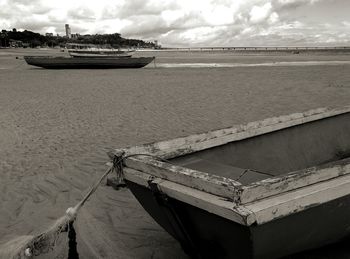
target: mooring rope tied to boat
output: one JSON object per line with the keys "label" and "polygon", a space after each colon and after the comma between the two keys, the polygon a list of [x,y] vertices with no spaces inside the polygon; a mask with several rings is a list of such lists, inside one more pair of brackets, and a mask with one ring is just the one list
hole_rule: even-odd
{"label": "mooring rope tied to boat", "polygon": [[[45,252],[44,249],[47,251],[51,248],[55,246],[59,234],[66,231],[68,232],[68,239],[69,245],[76,244],[75,240],[70,240],[76,237],[74,233],[72,236],[72,231],[75,233],[73,226],[73,222],[74,222],[78,214],[79,210],[83,207],[86,202],[97,189],[103,180],[109,173],[113,171],[114,164],[105,171],[105,172],[94,185],[90,188],[89,192],[85,195],[83,199],[73,207],[69,207],[66,211],[65,215],[60,218],[46,231],[37,236],[34,237],[29,241],[24,250],[24,258],[38,255]],[[19,251],[19,258],[23,258],[21,255],[21,251]],[[1,257],[1,250],[0,255]]]}
{"label": "mooring rope tied to boat", "polygon": [[[112,162],[108,168],[94,184],[90,188],[90,189],[80,202],[79,202],[73,207],[69,207],[64,215],[60,218],[50,227],[44,232],[36,236],[32,236],[26,237],[24,246],[21,246],[20,242],[16,241],[12,242],[13,244],[9,245],[10,248],[0,249],[0,259],[4,258],[26,258],[39,255],[39,254],[48,252],[49,249],[54,247],[58,238],[58,235],[63,232],[68,232],[69,253],[76,251],[75,230],[74,229],[73,224],[77,217],[79,211],[93,194],[94,194],[102,182],[111,172],[115,171],[117,178],[117,187],[125,187],[123,167],[125,166],[125,159],[132,157],[145,156],[153,158],[159,161],[169,163],[174,165],[172,162],[159,156],[143,153],[130,154],[126,155],[124,151],[119,153],[113,153],[109,156],[112,158]],[[238,180],[251,170],[247,169],[235,180]],[[6,257],[6,255],[14,255],[16,256]],[[11,251],[11,245],[13,248]],[[72,249],[71,246],[75,246]]]}
{"label": "mooring rope tied to boat", "polygon": [[[76,253],[76,243],[75,236],[76,236],[73,224],[77,217],[79,211],[93,194],[94,194],[102,182],[111,172],[116,171],[117,180],[116,187],[122,187],[126,186],[124,180],[124,174],[123,169],[125,165],[125,159],[132,157],[145,156],[153,158],[159,161],[169,163],[174,165],[172,162],[159,156],[143,153],[130,154],[126,155],[124,151],[117,153],[113,153],[110,155],[112,162],[108,168],[95,183],[91,186],[89,190],[80,202],[79,202],[73,207],[69,207],[66,211],[65,215],[60,218],[50,227],[44,232],[36,236],[32,236],[29,240],[26,240],[24,247],[17,244],[12,245],[15,251],[11,251],[11,246],[3,251],[0,250],[0,259],[15,258],[28,258],[45,253],[56,245],[56,242],[60,233],[64,232],[68,232],[68,240],[69,254]],[[238,180],[251,170],[247,169],[235,180]],[[5,257],[10,254],[16,256]]]}
{"label": "mooring rope tied to boat", "polygon": [[[113,155],[112,163],[108,168],[94,184],[80,202],[79,202],[73,207],[69,207],[64,215],[56,220],[47,230],[35,236],[23,236],[10,241],[0,248],[0,259],[17,258],[30,258],[33,256],[37,256],[43,253],[46,253],[55,246],[59,235],[63,232],[68,232],[69,251],[71,249],[72,244],[76,246],[75,235],[73,224],[77,217],[79,211],[93,194],[94,194],[107,175],[114,171],[116,171],[119,186],[125,186],[123,173],[124,161],[126,158],[138,156],[147,156],[155,158],[164,162],[171,162],[158,156],[147,154],[133,154],[125,155],[125,151],[121,153]],[[72,248],[73,252],[76,251],[76,247]]]}
{"label": "mooring rope tied to boat", "polygon": [[144,153],[140,153],[125,155],[125,153],[123,151],[122,153],[113,155],[112,164],[113,168],[116,170],[117,178],[117,182],[122,185],[123,185],[124,177],[123,170],[124,164],[124,160],[131,157],[144,156],[151,157],[161,161],[162,162],[170,163],[170,164],[174,165],[172,162],[159,156]]}

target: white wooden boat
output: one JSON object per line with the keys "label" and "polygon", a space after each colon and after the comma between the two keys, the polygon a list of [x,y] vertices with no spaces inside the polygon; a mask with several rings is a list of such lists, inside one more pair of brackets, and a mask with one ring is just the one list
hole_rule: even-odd
{"label": "white wooden boat", "polygon": [[[115,150],[115,155],[125,154],[123,174],[127,185],[146,211],[166,230],[179,241],[186,252],[195,258],[277,258],[338,241],[350,235],[350,106],[339,109],[320,109],[267,119],[238,126],[140,146]],[[148,154],[143,156],[134,154]]]}
{"label": "white wooden boat", "polygon": [[118,58],[131,57],[134,53],[134,51],[122,51],[114,50],[116,51],[110,50],[69,50],[68,52],[71,57],[84,58]]}

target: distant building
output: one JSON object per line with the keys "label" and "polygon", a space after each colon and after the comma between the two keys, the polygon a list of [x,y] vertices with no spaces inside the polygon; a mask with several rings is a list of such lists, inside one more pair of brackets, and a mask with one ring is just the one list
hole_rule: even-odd
{"label": "distant building", "polygon": [[74,33],[76,34],[71,34],[71,38],[76,39],[80,37],[80,34],[78,33]]}
{"label": "distant building", "polygon": [[9,42],[10,47],[16,48],[19,47],[23,47],[23,42],[19,40],[16,40],[10,39]]}
{"label": "distant building", "polygon": [[69,38],[71,38],[72,34],[71,36],[71,30],[69,26],[69,24],[65,24],[66,37]]}
{"label": "distant building", "polygon": [[156,49],[160,49],[161,47],[161,46],[158,42],[158,40],[155,40],[154,43],[154,48]]}
{"label": "distant building", "polygon": [[52,37],[53,35],[53,33],[46,33],[45,36]]}

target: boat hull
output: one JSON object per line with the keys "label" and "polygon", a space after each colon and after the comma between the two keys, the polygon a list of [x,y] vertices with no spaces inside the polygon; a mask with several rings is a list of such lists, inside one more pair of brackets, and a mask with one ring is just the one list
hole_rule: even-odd
{"label": "boat hull", "polygon": [[127,68],[141,68],[147,65],[154,60],[154,57],[135,57],[113,58],[95,58],[97,57],[89,58],[88,57],[82,58],[60,57],[46,57],[42,56],[38,57],[32,56],[25,56],[24,58],[27,63],[31,65],[48,69],[104,69]]}
{"label": "boat hull", "polygon": [[[122,149],[117,149],[109,155],[113,162],[118,161],[124,156],[122,175],[130,189],[148,213],[166,230],[180,242],[185,251],[195,258],[278,258],[331,244],[350,236],[350,106],[336,109],[322,108],[284,116],[275,117],[214,131]],[[120,170],[118,175],[120,181]]]}
{"label": "boat hull", "polygon": [[270,258],[277,258],[316,248],[342,240],[350,235],[350,196],[346,196],[264,224],[247,226],[242,225],[178,200],[153,191],[149,188],[130,181],[126,181],[129,188],[143,207],[155,220],[161,226],[170,234],[179,241],[184,250],[193,258]]}
{"label": "boat hull", "polygon": [[131,57],[133,53],[131,52],[90,52],[85,52],[69,51],[69,55],[73,57],[82,58],[120,58]]}

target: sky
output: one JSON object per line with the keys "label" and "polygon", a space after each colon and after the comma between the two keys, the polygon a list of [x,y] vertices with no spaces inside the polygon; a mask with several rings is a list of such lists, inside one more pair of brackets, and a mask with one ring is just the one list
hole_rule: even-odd
{"label": "sky", "polygon": [[157,40],[163,47],[203,47],[266,46],[346,46],[350,45],[350,0],[344,0],[59,0],[0,0],[0,29],[30,30],[44,34],[48,32],[61,35],[65,35],[64,28],[65,23],[70,24],[72,33],[89,34],[119,33],[124,37],[152,41]]}

